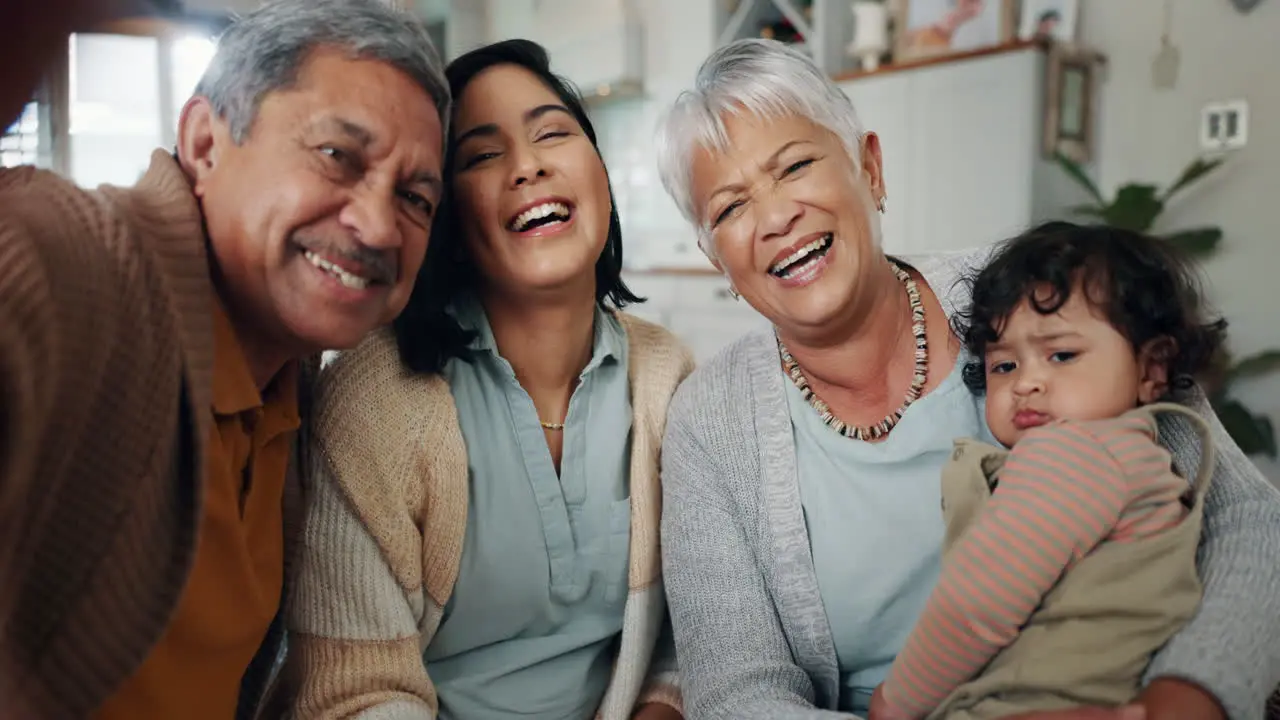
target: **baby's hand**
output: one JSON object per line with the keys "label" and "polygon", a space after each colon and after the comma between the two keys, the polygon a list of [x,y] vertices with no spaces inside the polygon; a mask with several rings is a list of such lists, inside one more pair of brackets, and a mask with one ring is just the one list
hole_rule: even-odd
{"label": "baby's hand", "polygon": [[883,690],[883,683],[874,690],[869,707],[867,720],[916,720],[908,715],[900,712],[891,707],[884,697]]}

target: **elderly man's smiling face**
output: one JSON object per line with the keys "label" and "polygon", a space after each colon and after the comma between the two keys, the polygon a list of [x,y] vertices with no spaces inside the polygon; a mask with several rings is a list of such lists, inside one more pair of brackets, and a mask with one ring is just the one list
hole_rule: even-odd
{"label": "elderly man's smiling face", "polygon": [[214,276],[244,342],[281,350],[286,356],[355,345],[369,331],[392,320],[405,307],[423,257],[441,188],[442,126],[433,99],[409,76],[383,61],[353,59],[339,51],[320,49],[309,54],[292,86],[265,95],[246,137],[237,144],[227,123],[216,115],[206,98],[194,97],[184,109],[180,131],[180,154],[203,210],[214,263]]}

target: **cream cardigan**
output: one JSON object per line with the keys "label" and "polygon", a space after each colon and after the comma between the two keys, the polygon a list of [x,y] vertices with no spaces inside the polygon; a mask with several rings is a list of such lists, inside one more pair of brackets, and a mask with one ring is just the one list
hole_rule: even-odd
{"label": "cream cardigan", "polygon": [[[289,613],[290,629],[287,674],[298,690],[294,711],[299,718],[359,717],[382,720],[436,717],[437,698],[421,657],[438,627],[457,578],[468,508],[467,454],[449,387],[441,376],[410,373],[400,361],[392,332],[383,329],[337,360],[323,372],[315,396],[313,500],[308,514],[296,594]],[[669,402],[679,384],[693,369],[692,355],[665,329],[619,312],[629,343],[629,372],[633,421],[630,469],[631,526],[629,583],[619,655],[597,717],[603,720],[627,720],[637,704],[654,701],[682,707],[671,647],[655,658],[655,647],[666,617],[658,534],[660,514],[659,452]]]}

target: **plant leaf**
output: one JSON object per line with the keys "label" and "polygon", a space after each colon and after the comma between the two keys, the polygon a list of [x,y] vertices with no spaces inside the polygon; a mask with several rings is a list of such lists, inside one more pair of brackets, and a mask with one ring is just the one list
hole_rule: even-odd
{"label": "plant leaf", "polygon": [[1263,451],[1269,458],[1274,459],[1277,457],[1277,443],[1273,425],[1269,417],[1262,415],[1255,415],[1255,419],[1263,436],[1264,442]]}
{"label": "plant leaf", "polygon": [[1268,418],[1256,416],[1237,400],[1226,399],[1215,407],[1215,411],[1227,432],[1246,455],[1266,454],[1273,459],[1276,455],[1276,443],[1272,427]]}
{"label": "plant leaf", "polygon": [[1105,218],[1107,214],[1107,208],[1095,205],[1077,205],[1069,208],[1069,212],[1080,215],[1086,215],[1101,218]]}
{"label": "plant leaf", "polygon": [[1105,206],[1106,202],[1097,186],[1080,165],[1060,152],[1055,152],[1055,160],[1073,180],[1089,193],[1099,206]]}
{"label": "plant leaf", "polygon": [[1109,225],[1139,232],[1147,232],[1164,208],[1163,203],[1157,198],[1157,186],[1146,184],[1131,183],[1123,186],[1118,190],[1115,201],[1107,208],[1106,221]]}
{"label": "plant leaf", "polygon": [[1273,349],[1260,352],[1238,361],[1230,368],[1229,373],[1231,381],[1241,378],[1254,377],[1276,371],[1280,368],[1280,350]]}
{"label": "plant leaf", "polygon": [[1166,201],[1179,191],[1192,184],[1218,167],[1224,162],[1224,158],[1216,158],[1208,161],[1203,158],[1197,158],[1186,167],[1172,185],[1163,193],[1161,200]]}
{"label": "plant leaf", "polygon": [[1212,227],[1206,227],[1178,231],[1164,236],[1164,240],[1174,245],[1184,252],[1193,257],[1202,257],[1212,254],[1219,244],[1223,236],[1222,228]]}

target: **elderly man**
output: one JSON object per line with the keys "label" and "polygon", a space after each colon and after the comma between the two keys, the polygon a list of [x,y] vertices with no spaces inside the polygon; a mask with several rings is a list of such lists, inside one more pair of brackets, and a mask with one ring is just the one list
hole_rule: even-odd
{"label": "elderly man", "polygon": [[[276,0],[239,20],[225,33],[210,67],[181,114],[176,153],[157,151],[137,187],[82,190],[51,174],[24,167],[0,172],[0,698],[4,717],[211,718],[251,717],[258,710],[282,647],[278,612],[287,593],[304,489],[296,471],[303,367],[319,350],[351,346],[403,309],[424,255],[440,186],[443,128],[450,100],[438,57],[422,25],[374,0]],[[18,92],[9,77],[3,95],[7,115]]]}

